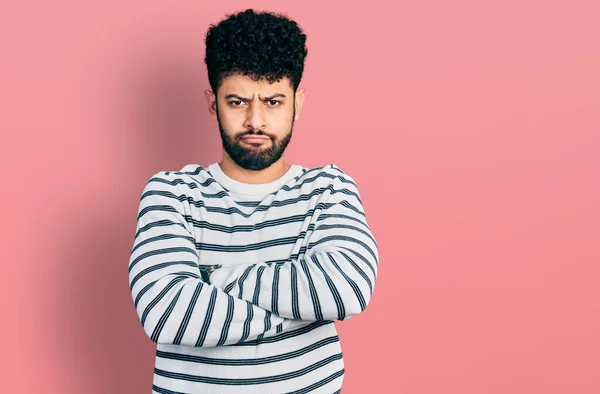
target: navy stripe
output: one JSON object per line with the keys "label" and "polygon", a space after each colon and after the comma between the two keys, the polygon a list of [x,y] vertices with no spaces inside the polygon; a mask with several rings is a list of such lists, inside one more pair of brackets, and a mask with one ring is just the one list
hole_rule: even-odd
{"label": "navy stripe", "polygon": [[166,371],[155,367],[154,372],[157,375],[169,378],[189,381],[201,383],[206,383],[220,385],[229,385],[233,386],[262,384],[278,382],[300,377],[335,361],[342,359],[342,353],[337,353],[304,368],[292,372],[276,375],[252,378],[239,378],[235,379],[227,378],[218,378],[206,376],[185,374]]}
{"label": "navy stripe", "polygon": [[322,273],[335,301],[338,314],[338,319],[342,320],[345,316],[346,311],[341,297],[338,290],[329,276],[319,262],[318,257],[314,255],[310,258],[320,270]]}
{"label": "navy stripe", "polygon": [[234,302],[232,297],[228,297],[228,306],[226,319],[223,325],[223,326],[220,338],[217,344],[217,346],[222,346],[225,342],[228,336],[228,332],[232,321],[233,320],[234,310]]}
{"label": "navy stripe", "polygon": [[174,344],[177,345],[181,344],[181,341],[189,323],[192,314],[195,306],[199,297],[203,284],[203,283],[197,281],[196,287],[188,305],[184,318],[178,330],[174,340]]}
{"label": "navy stripe", "polygon": [[225,285],[224,291],[225,293],[229,293],[237,283],[238,281],[237,279],[233,281],[226,286]]}
{"label": "navy stripe", "polygon": [[176,277],[163,288],[162,290],[149,304],[144,311],[141,318],[141,322],[142,326],[145,326],[145,321],[147,317],[150,312],[160,301],[169,291],[172,288],[176,285],[181,281],[186,278],[182,276]]}
{"label": "navy stripe", "polygon": [[212,318],[215,307],[217,294],[217,288],[213,287],[212,290],[211,295],[208,306],[206,312],[205,317],[196,345],[197,347],[201,347],[203,345],[206,338],[207,334]]}
{"label": "navy stripe", "polygon": [[181,287],[177,292],[175,296],[163,314],[154,328],[151,338],[152,341],[157,342],[160,334],[169,316],[172,312],[181,294],[183,287]]}
{"label": "navy stripe", "polygon": [[338,203],[349,209],[364,217],[366,216],[364,212],[359,209],[347,201],[345,200],[341,201]]}
{"label": "navy stripe", "polygon": [[315,350],[333,343],[339,342],[338,336],[330,336],[297,350],[292,351],[272,356],[258,358],[238,359],[214,358],[183,354],[179,353],[168,352],[157,350],[155,355],[161,358],[182,361],[214,365],[231,366],[243,366],[260,365],[284,361],[302,356]]}
{"label": "navy stripe", "polygon": [[141,261],[149,257],[157,255],[172,253],[184,253],[182,252],[193,254],[194,256],[198,256],[195,250],[187,247],[171,247],[167,248],[156,249],[142,254],[133,260],[132,261],[129,266],[128,271],[131,272],[132,268],[136,265]]}
{"label": "navy stripe", "polygon": [[211,222],[193,219],[189,214],[184,216],[187,222],[193,225],[194,228],[207,229],[212,231],[230,234],[242,232],[252,232],[256,230],[260,230],[272,227],[278,227],[287,224],[299,222],[304,222],[307,218],[312,217],[317,210],[326,210],[335,204],[329,204],[319,203],[315,208],[310,210],[305,214],[293,215],[276,219],[267,220],[250,225],[237,225],[233,226],[216,224]]}
{"label": "navy stripe", "polygon": [[291,263],[290,267],[291,275],[291,288],[292,308],[293,318],[297,320],[301,320],[299,309],[299,301],[298,290],[297,275],[295,265]]}
{"label": "navy stripe", "polygon": [[340,240],[355,243],[360,245],[368,251],[376,262],[377,256],[371,247],[365,243],[355,238],[347,236],[341,235],[333,235],[329,236],[323,237],[317,241],[313,242],[308,245],[308,249],[310,249],[317,245],[328,242]]}
{"label": "navy stripe", "polygon": [[[342,376],[345,374],[345,369],[342,369],[323,379],[303,389],[295,391],[288,393],[289,394],[304,394],[314,390],[317,388],[321,387]],[[341,389],[337,391],[333,394],[340,393]]]}
{"label": "navy stripe", "polygon": [[[178,226],[182,228],[186,227],[181,223],[175,222],[171,220],[167,219],[162,219],[164,220],[159,220],[146,224],[138,229],[135,234],[135,240],[141,234],[155,227],[161,227],[174,226],[172,225]],[[174,238],[180,238],[180,235],[168,235],[164,234],[160,236],[171,236]],[[138,221],[139,224],[139,218]],[[132,249],[135,250],[135,248]]]}
{"label": "navy stripe", "polygon": [[199,250],[207,251],[228,252],[243,252],[259,250],[264,249],[270,247],[293,244],[297,242],[298,236],[291,236],[293,237],[279,238],[252,244],[242,245],[233,245],[211,244],[203,242],[197,242],[195,247]]}
{"label": "navy stripe", "polygon": [[[307,325],[291,331],[281,332],[281,334],[270,337],[264,338],[259,341],[257,340],[247,341],[243,343],[234,345],[237,346],[255,346],[259,344],[274,343],[286,340],[294,337],[303,335],[313,330],[326,325],[330,324],[334,324],[334,320],[322,320],[320,321],[316,321]],[[282,327],[282,324],[278,325]]]}
{"label": "navy stripe", "polygon": [[279,285],[280,265],[275,265],[274,270],[274,277],[272,285],[271,311],[276,314],[278,314],[278,304],[279,294],[278,287]]}
{"label": "navy stripe", "polygon": [[340,273],[344,278],[350,285],[354,292],[359,302],[362,312],[366,307],[366,303],[364,297],[357,284],[341,269],[335,260],[331,253],[327,253],[327,255],[332,264]]}
{"label": "navy stripe", "polygon": [[152,390],[158,392],[156,393],[165,394],[185,394],[187,393],[178,392],[162,388],[154,384],[152,386]]}
{"label": "navy stripe", "polygon": [[[152,288],[152,287],[158,280],[150,283],[140,290],[137,295],[134,301],[134,304],[137,309],[139,302],[145,293]],[[180,276],[190,278],[198,278],[200,277],[190,272],[176,272],[174,273],[170,273],[174,276]]]}
{"label": "navy stripe", "polygon": [[[266,332],[270,330],[271,328],[271,317],[272,313],[270,311],[266,311],[265,318],[265,327],[264,331]],[[261,337],[262,339],[262,336]]]}
{"label": "navy stripe", "polygon": [[130,290],[132,290],[136,282],[141,279],[144,275],[154,271],[161,270],[161,269],[175,265],[185,265],[194,268],[198,267],[196,263],[192,261],[170,261],[168,262],[160,263],[150,266],[143,270],[138,273],[131,281],[130,286]]}
{"label": "navy stripe", "polygon": [[[296,204],[302,201],[309,201],[317,196],[321,196],[328,191],[332,194],[341,193],[349,196],[353,196],[358,200],[360,200],[359,196],[355,193],[347,189],[334,189],[332,185],[328,185],[330,186],[313,189],[310,194],[303,194],[297,197],[284,200],[276,200],[272,201],[267,205],[260,205],[253,209],[251,213],[246,213],[236,207],[223,208],[218,206],[207,205],[204,199],[202,200],[195,200],[191,197],[187,197],[186,199],[190,206],[205,210],[208,212],[231,215],[235,213],[247,218],[259,211],[260,212],[267,211],[273,207],[283,207]],[[156,191],[155,193],[167,198],[172,198],[178,200],[181,198],[170,192]],[[356,210],[359,214],[362,211]]]}
{"label": "navy stripe", "polygon": [[234,280],[224,287],[224,289],[223,289],[225,293],[229,293],[238,282],[238,279],[236,279]]}
{"label": "navy stripe", "polygon": [[323,318],[320,302],[317,293],[316,289],[309,270],[305,260],[300,258],[299,262],[307,278],[310,292],[311,298],[313,305],[315,317],[316,320],[322,320]]}
{"label": "navy stripe", "polygon": [[238,293],[238,298],[243,298],[243,285],[253,267],[254,266],[250,266],[246,268],[244,272],[240,277],[238,281],[239,292]]}
{"label": "navy stripe", "polygon": [[271,328],[271,322],[272,314],[271,312],[267,310],[265,314],[264,323],[264,329],[262,333],[257,336],[257,340],[259,340],[259,341],[264,337],[265,333],[269,331]]}
{"label": "navy stripe", "polygon": [[[374,268],[370,261],[366,259],[363,255],[352,249],[347,247],[340,247],[340,249],[346,250],[352,253],[364,262],[367,267],[369,267],[375,278],[376,274],[375,267]],[[374,262],[377,267],[378,265],[378,260],[376,259],[375,258]]]}
{"label": "navy stripe", "polygon": [[373,236],[369,232],[354,226],[349,225],[337,224],[331,224],[327,225],[323,224],[320,224],[316,229],[316,231],[321,231],[331,229],[348,229],[356,231],[361,233],[370,239],[375,244],[375,240]]}
{"label": "navy stripe", "polygon": [[316,220],[317,222],[326,220],[330,218],[336,218],[353,221],[367,227],[369,226],[365,223],[365,218],[363,217],[359,217],[348,215],[340,214],[336,214],[324,213],[327,211],[325,211],[318,216]]}
{"label": "navy stripe", "polygon": [[244,323],[243,333],[242,336],[239,341],[240,343],[245,341],[248,337],[250,332],[251,327],[251,323],[254,315],[253,308],[252,304],[248,303],[247,306],[247,317],[245,322]]}
{"label": "navy stripe", "polygon": [[157,281],[154,281],[148,284],[138,292],[134,301],[134,305],[137,310],[138,306],[139,302],[145,293],[150,290]]}
{"label": "navy stripe", "polygon": [[366,282],[369,287],[370,294],[372,295],[373,293],[373,285],[371,281],[364,271],[356,264],[352,258],[342,251],[339,251],[340,254],[344,256],[353,267],[363,278]]}
{"label": "navy stripe", "polygon": [[[150,205],[143,208],[139,210],[137,218],[138,222],[146,213],[159,210],[157,211],[172,212],[177,214],[180,212],[176,208],[171,205]],[[179,200],[172,192],[156,190],[151,190],[146,192],[142,195],[141,200],[143,200],[149,196],[154,195],[162,195],[166,197],[173,197]],[[178,222],[174,224],[179,224]]]}
{"label": "navy stripe", "polygon": [[253,300],[252,303],[256,305],[258,305],[259,295],[260,297],[261,279],[262,275],[265,268],[264,266],[260,266],[257,271],[257,275],[255,289],[253,296]]}
{"label": "navy stripe", "polygon": [[[189,241],[193,243],[194,239],[192,236],[184,236],[177,234],[165,233],[167,234],[163,234],[145,239],[143,241],[136,243],[131,252],[132,253],[140,247],[144,245],[155,241],[159,241],[171,239],[183,239]],[[136,236],[155,227],[160,227],[173,225],[177,225],[181,227],[185,227],[183,224],[174,222],[169,220],[162,220],[158,221],[152,222],[140,228],[138,233]]]}

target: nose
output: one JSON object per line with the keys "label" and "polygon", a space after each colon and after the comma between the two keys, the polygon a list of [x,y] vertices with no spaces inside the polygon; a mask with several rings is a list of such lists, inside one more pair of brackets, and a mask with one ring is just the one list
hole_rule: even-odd
{"label": "nose", "polygon": [[260,102],[253,102],[248,106],[247,115],[245,123],[245,127],[252,130],[264,130],[265,126],[265,114],[264,109]]}

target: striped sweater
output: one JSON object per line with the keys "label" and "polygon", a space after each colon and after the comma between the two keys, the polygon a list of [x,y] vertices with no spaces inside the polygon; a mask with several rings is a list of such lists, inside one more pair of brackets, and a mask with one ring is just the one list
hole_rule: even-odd
{"label": "striped sweater", "polygon": [[[205,168],[190,163],[178,171],[160,171],[150,178],[141,194],[136,231],[128,267],[130,290],[139,319],[147,335],[156,345],[156,353],[152,393],[262,393],[335,393],[341,390],[345,370],[342,352],[334,321],[348,319],[365,310],[372,296],[378,268],[378,248],[368,224],[355,181],[334,164],[311,169],[295,164],[279,179],[265,184],[245,184],[228,177],[216,162]],[[209,276],[203,275],[207,268],[218,266]]]}

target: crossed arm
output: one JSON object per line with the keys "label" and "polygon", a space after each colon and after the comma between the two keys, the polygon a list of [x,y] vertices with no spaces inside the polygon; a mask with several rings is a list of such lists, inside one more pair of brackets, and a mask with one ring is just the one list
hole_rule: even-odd
{"label": "crossed arm", "polygon": [[314,230],[307,239],[306,253],[301,258],[273,264],[262,263],[219,268],[210,274],[210,283],[202,278],[193,236],[182,213],[183,207],[171,180],[160,172],[151,177],[144,189],[139,205],[136,232],[128,268],[130,289],[136,310],[146,333],[150,339],[157,343],[204,347],[229,345],[259,338],[270,332],[280,331],[285,323],[294,320],[344,320],[364,310],[371,297],[377,272],[378,256],[377,246],[366,221],[355,185],[351,179],[336,178],[321,211],[316,220]]}
{"label": "crossed arm", "polygon": [[144,330],[151,340],[157,343],[204,347],[228,345],[255,339],[275,330],[284,323],[285,319],[242,299],[229,295],[222,290],[202,279],[194,238],[183,215],[183,206],[176,192],[175,183],[161,172],[151,176],[143,191],[139,205],[135,238],[128,266],[129,284],[135,308]]}
{"label": "crossed arm", "polygon": [[377,274],[378,262],[378,251],[376,242],[367,223],[366,218],[355,183],[347,176],[342,176],[335,179],[332,183],[316,220],[314,230],[305,241],[307,251],[301,257],[275,263],[264,263],[236,265],[235,261],[212,272],[210,282],[225,290],[229,294],[253,304],[284,318],[299,320],[346,320],[364,310],[371,299]]}

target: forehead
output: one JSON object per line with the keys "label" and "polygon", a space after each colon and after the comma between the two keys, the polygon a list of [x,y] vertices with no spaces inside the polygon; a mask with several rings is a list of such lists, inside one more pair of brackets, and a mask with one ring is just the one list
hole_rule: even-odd
{"label": "forehead", "polygon": [[238,74],[234,74],[223,79],[218,91],[219,96],[225,96],[232,93],[241,95],[248,97],[256,95],[265,96],[271,95],[277,93],[290,93],[293,91],[289,78],[285,77],[278,81],[271,83],[264,78],[257,81],[254,80],[248,76]]}

